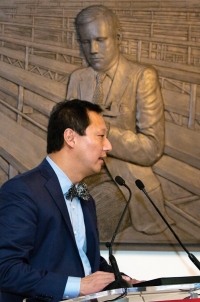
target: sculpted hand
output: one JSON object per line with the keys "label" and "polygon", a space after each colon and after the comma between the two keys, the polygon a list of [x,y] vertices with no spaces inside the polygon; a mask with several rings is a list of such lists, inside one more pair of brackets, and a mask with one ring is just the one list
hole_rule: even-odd
{"label": "sculpted hand", "polygon": [[80,292],[79,296],[86,295],[98,292],[100,291],[110,283],[114,281],[115,279],[114,274],[112,273],[98,271],[81,279]]}

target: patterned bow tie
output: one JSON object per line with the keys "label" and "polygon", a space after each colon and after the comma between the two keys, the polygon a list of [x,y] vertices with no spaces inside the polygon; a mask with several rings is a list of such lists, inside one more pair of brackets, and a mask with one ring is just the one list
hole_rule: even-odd
{"label": "patterned bow tie", "polygon": [[76,197],[81,198],[87,201],[88,201],[90,197],[89,192],[87,188],[87,185],[84,183],[81,184],[80,183],[77,187],[73,184],[66,194],[66,199],[71,200],[71,202],[74,197]]}

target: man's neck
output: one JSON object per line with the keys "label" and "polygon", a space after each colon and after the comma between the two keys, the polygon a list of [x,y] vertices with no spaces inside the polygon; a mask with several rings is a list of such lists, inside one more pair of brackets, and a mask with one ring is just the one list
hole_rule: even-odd
{"label": "man's neck", "polygon": [[[76,171],[73,166],[73,162],[72,160],[68,161],[69,156],[68,156],[62,153],[64,152],[58,151],[59,152],[55,152],[48,154],[49,158],[56,164],[71,181],[74,184],[78,183],[82,180]],[[72,172],[73,170],[73,174]]]}

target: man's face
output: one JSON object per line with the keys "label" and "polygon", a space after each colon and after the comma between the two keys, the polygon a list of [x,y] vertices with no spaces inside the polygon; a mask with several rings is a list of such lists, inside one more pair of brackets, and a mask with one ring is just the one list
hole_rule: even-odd
{"label": "man's face", "polygon": [[108,24],[106,19],[103,17],[90,22],[80,26],[79,29],[79,34],[82,47],[85,56],[88,63],[92,66],[94,70],[99,71],[105,71],[111,68],[117,60],[119,53],[119,48],[120,40],[116,33],[114,34],[115,30],[111,30],[111,25]]}
{"label": "man's face", "polygon": [[100,171],[102,166],[104,162],[103,160],[106,156],[106,152],[111,150],[112,146],[106,136],[107,132],[105,121],[101,115],[93,111],[89,111],[89,116],[91,123],[86,129],[84,137],[76,134],[76,153],[77,165],[79,165],[80,173],[83,178],[92,174]]}

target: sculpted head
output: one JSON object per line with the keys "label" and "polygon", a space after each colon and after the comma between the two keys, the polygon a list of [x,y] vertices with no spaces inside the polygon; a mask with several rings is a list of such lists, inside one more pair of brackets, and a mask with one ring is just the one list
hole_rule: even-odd
{"label": "sculpted head", "polygon": [[89,65],[94,69],[98,71],[105,71],[109,69],[114,65],[117,60],[119,56],[119,46],[121,42],[121,31],[119,21],[116,16],[111,10],[106,7],[102,5],[93,5],[84,9],[77,15],[76,22],[76,27],[80,42],[86,59]]}

